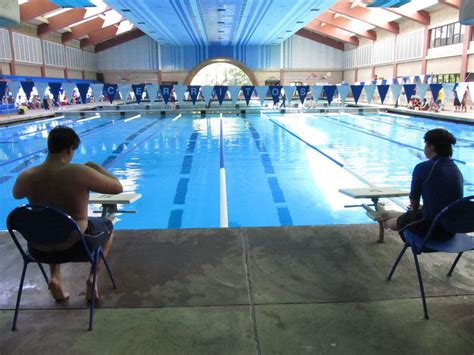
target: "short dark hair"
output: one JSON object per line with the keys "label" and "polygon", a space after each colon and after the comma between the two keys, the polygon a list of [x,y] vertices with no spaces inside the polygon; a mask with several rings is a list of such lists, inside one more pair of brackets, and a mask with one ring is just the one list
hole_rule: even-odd
{"label": "short dark hair", "polygon": [[48,149],[49,153],[60,153],[72,147],[74,151],[79,147],[80,139],[76,132],[72,129],[68,127],[62,126],[58,126],[50,131],[48,138]]}
{"label": "short dark hair", "polygon": [[429,131],[424,135],[424,139],[426,143],[434,146],[434,150],[437,155],[444,157],[451,157],[453,153],[452,146],[456,143],[456,139],[450,132],[445,129],[438,128]]}

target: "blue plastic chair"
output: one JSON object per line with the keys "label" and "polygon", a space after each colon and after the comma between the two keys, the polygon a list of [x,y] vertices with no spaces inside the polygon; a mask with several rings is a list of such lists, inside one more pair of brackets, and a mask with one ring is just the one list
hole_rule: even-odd
{"label": "blue plastic chair", "polygon": [[[447,275],[450,277],[463,253],[470,250],[474,250],[474,238],[466,234],[474,231],[474,195],[457,200],[442,210],[441,210],[435,218],[426,236],[422,237],[406,229],[403,233],[406,241],[389,274],[388,279],[390,281],[396,268],[405,252],[407,248],[411,248],[413,254],[421,293],[425,319],[429,319],[421,273],[417,256],[423,253],[443,252],[448,253],[458,253]],[[441,241],[431,240],[433,233],[441,226],[447,233],[456,234],[452,238],[446,241]]]}
{"label": "blue plastic chair", "polygon": [[[101,245],[94,245],[94,238],[103,234],[101,233],[93,236],[89,236],[81,233],[78,224],[68,214],[54,207],[39,205],[24,205],[13,209],[7,218],[7,228],[15,244],[19,250],[23,258],[23,268],[17,298],[12,328],[13,331],[16,330],[16,325],[26,270],[29,263],[37,263],[47,284],[49,284],[49,280],[41,263],[52,264],[59,264],[71,262],[90,262],[93,274],[92,297],[90,304],[89,330],[92,330],[93,318],[95,303],[96,275],[99,256],[103,261],[115,289],[116,285],[107,261],[103,253]],[[79,237],[85,252],[85,257],[70,256],[63,252],[59,251],[55,251],[52,253],[36,253],[32,252],[31,244],[38,247],[51,247],[66,242],[73,234]],[[15,232],[19,232],[27,242],[28,247],[25,250],[20,243]]]}

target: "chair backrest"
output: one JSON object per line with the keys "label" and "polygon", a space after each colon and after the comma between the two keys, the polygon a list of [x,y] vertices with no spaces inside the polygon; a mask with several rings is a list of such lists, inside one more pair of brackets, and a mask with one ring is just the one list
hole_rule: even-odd
{"label": "chair backrest", "polygon": [[454,202],[445,208],[438,214],[433,223],[433,225],[440,224],[446,232],[454,234],[459,233],[465,233],[474,232],[474,195],[462,198]]}
{"label": "chair backrest", "polygon": [[28,243],[38,246],[50,247],[65,242],[74,235],[80,236],[81,234],[78,224],[66,213],[54,207],[39,205],[28,205],[18,207],[11,211],[7,218],[7,228],[18,246],[14,232],[15,231],[19,232]]}

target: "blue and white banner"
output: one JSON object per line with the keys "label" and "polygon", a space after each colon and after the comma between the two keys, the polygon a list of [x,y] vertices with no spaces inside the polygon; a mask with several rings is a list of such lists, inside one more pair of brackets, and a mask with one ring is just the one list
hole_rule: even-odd
{"label": "blue and white banner", "polygon": [[210,104],[209,103],[212,97],[212,95],[214,88],[213,86],[201,86],[201,94],[206,104]]}
{"label": "blue and white banner", "polygon": [[464,82],[460,82],[462,83],[458,83],[454,90],[457,92],[458,97],[461,102],[465,93],[468,88],[468,83]]}
{"label": "blue and white banner", "polygon": [[87,101],[87,94],[89,90],[90,84],[88,83],[77,83],[76,86],[77,86],[82,103],[85,104]]}
{"label": "blue and white banner", "polygon": [[443,83],[443,89],[445,97],[445,100],[446,102],[451,100],[453,96],[453,92],[455,87],[455,84],[453,83]]}
{"label": "blue and white banner", "polygon": [[470,82],[472,83],[469,83],[469,89],[471,97],[471,101],[473,101],[474,103],[474,82]]}
{"label": "blue and white banner", "polygon": [[364,90],[366,94],[366,98],[369,105],[371,104],[375,92],[376,86],[377,85],[365,85],[364,88]]}
{"label": "blue and white banner", "polygon": [[390,85],[378,85],[377,87],[378,91],[381,101],[382,105],[383,104],[386,98],[388,91],[390,87]]}
{"label": "blue and white banner", "polygon": [[5,95],[6,91],[6,84],[8,84],[4,81],[0,81],[0,100],[2,100]]}
{"label": "blue and white banner", "polygon": [[125,103],[127,103],[130,93],[131,89],[130,84],[118,84],[118,90],[122,100]]}
{"label": "blue and white banner", "polygon": [[[167,105],[172,94],[173,86],[174,85],[160,85],[159,88],[164,101],[165,105]],[[155,96],[156,98],[156,95]]]}
{"label": "blue and white banner", "polygon": [[48,83],[46,82],[34,82],[34,86],[36,89],[40,98],[40,100],[42,100],[45,94],[46,90],[48,87]]}
{"label": "blue and white banner", "polygon": [[253,93],[255,89],[255,86],[241,86],[242,91],[247,105],[248,106],[251,99]]}
{"label": "blue and white banner", "polygon": [[[233,104],[235,105],[236,104],[239,97],[239,95],[241,88],[240,86],[229,86],[228,89],[229,94]],[[248,101],[247,104],[248,106]]]}
{"label": "blue and white banner", "polygon": [[437,101],[438,95],[442,88],[442,84],[430,84],[430,87],[432,95],[434,101]]}
{"label": "blue and white banner", "polygon": [[225,98],[228,88],[227,86],[214,86],[214,91],[217,97],[220,106],[222,103]]}
{"label": "blue and white banner", "polygon": [[104,84],[104,89],[105,94],[112,105],[118,90],[118,85],[116,84]]}
{"label": "blue and white banner", "polygon": [[30,81],[24,81],[20,83],[25,94],[26,100],[29,101],[31,96],[32,91],[34,86],[34,83]]}
{"label": "blue and white banner", "polygon": [[392,94],[394,102],[396,102],[398,101],[401,94],[402,85],[400,84],[394,84],[392,85],[391,86]]}
{"label": "blue and white banner", "polygon": [[323,86],[315,85],[313,86],[311,86],[312,95],[314,103],[317,103],[320,98],[322,90],[323,90]]}
{"label": "blue and white banner", "polygon": [[364,85],[351,85],[351,89],[353,96],[354,99],[356,104],[358,104],[358,101],[361,95]]}
{"label": "blue and white banner", "polygon": [[411,102],[410,101],[412,97],[415,93],[416,88],[416,84],[407,84],[403,85],[405,91],[406,99],[407,97],[407,102]]}
{"label": "blue and white banner", "polygon": [[193,105],[195,105],[197,98],[199,94],[199,90],[201,86],[199,85],[188,85],[188,91],[192,101]]}
{"label": "blue and white banner", "polygon": [[268,90],[268,87],[266,86],[255,86],[255,90],[260,101],[261,106],[265,105],[264,104],[265,98],[267,94]]}
{"label": "blue and white banner", "polygon": [[67,82],[68,83],[63,83],[62,86],[64,90],[64,92],[68,101],[70,101],[71,98],[73,94],[75,87],[76,89],[76,85],[75,83],[71,83]]}
{"label": "blue and white banner", "polygon": [[280,97],[282,86],[272,86],[274,85],[270,86],[269,87],[270,94],[273,100],[273,103],[276,104],[280,101],[279,97]]}
{"label": "blue and white banner", "polygon": [[296,88],[295,86],[283,86],[284,94],[285,94],[288,105],[290,105]]}
{"label": "blue and white banner", "polygon": [[309,86],[296,86],[296,89],[298,93],[301,104],[304,104],[305,99],[309,91]]}
{"label": "blue and white banner", "polygon": [[53,96],[54,101],[58,104],[59,104],[59,95],[61,87],[61,83],[55,82],[49,82],[49,85],[50,91]]}
{"label": "blue and white banner", "polygon": [[342,85],[338,85],[337,88],[340,98],[341,102],[345,102],[347,98],[349,91],[349,85],[347,84],[340,84]]}
{"label": "blue and white banner", "polygon": [[332,105],[331,104],[333,100],[334,95],[336,91],[337,87],[336,85],[324,85],[324,91],[326,95],[327,99],[329,105]]}
{"label": "blue and white banner", "polygon": [[[147,84],[146,86],[146,90],[151,104],[153,104],[156,99],[158,91],[158,87],[159,88],[157,84]],[[172,89],[172,86],[171,87]]]}
{"label": "blue and white banner", "polygon": [[184,98],[184,94],[186,91],[186,86],[184,85],[175,85],[174,87],[176,95],[176,100],[178,101],[182,101]]}
{"label": "blue and white banner", "polygon": [[96,103],[99,102],[102,95],[103,94],[104,84],[100,83],[91,83],[90,86],[92,90],[92,94]]}
{"label": "blue and white banner", "polygon": [[419,83],[417,84],[416,85],[416,92],[420,99],[423,100],[425,97],[427,91],[429,87],[429,85],[427,84],[423,84]]}
{"label": "blue and white banner", "polygon": [[141,100],[142,100],[145,89],[145,84],[132,84],[132,89],[135,96],[135,98],[138,104],[140,104]]}

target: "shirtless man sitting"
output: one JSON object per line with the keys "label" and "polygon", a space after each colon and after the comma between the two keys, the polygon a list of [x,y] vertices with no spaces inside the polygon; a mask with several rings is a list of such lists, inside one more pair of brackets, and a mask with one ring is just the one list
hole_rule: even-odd
{"label": "shirtless man sitting", "polygon": [[[103,252],[106,257],[112,245],[113,233],[113,225],[108,219],[97,217],[88,217],[88,200],[90,191],[109,194],[118,194],[124,190],[119,180],[102,167],[92,162],[84,164],[72,164],[71,161],[80,143],[80,138],[71,128],[59,126],[51,130],[48,139],[48,154],[44,162],[21,173],[18,177],[13,188],[13,196],[18,199],[27,198],[30,204],[40,204],[53,206],[63,210],[76,220],[82,233],[93,235],[103,232]],[[31,245],[29,249],[33,256],[37,253],[53,253],[57,251],[83,255],[84,251],[79,236],[74,236],[61,246],[47,249],[43,248],[37,250]],[[52,296],[58,301],[66,300],[70,294],[62,289],[60,274],[60,264],[50,264],[51,279],[48,285]],[[90,300],[92,296],[92,271],[87,280],[86,298]]]}

